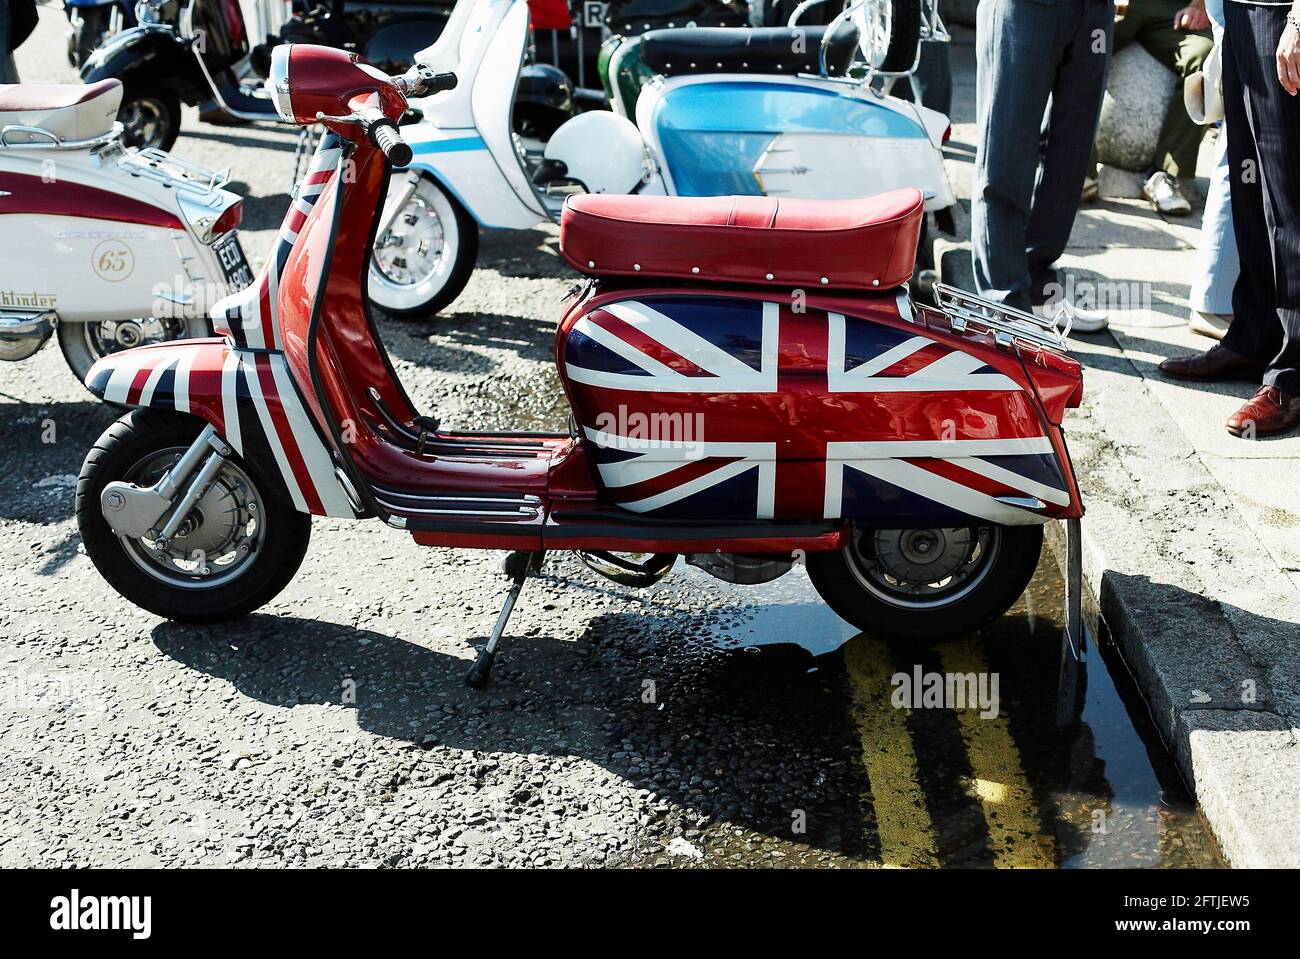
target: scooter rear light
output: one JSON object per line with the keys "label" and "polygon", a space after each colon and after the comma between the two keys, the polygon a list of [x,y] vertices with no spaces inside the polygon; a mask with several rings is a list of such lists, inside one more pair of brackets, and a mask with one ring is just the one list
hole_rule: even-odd
{"label": "scooter rear light", "polygon": [[953,128],[950,122],[946,127],[940,141],[945,144],[950,140],[953,132]]}
{"label": "scooter rear light", "polygon": [[218,217],[211,230],[211,236],[215,239],[219,238],[236,229],[242,221],[242,200],[238,200],[232,204]]}
{"label": "scooter rear light", "polygon": [[1072,358],[1048,349],[1040,349],[1031,360],[1026,356],[1025,367],[1043,405],[1049,420],[1055,425],[1061,425],[1065,409],[1079,408],[1083,397],[1083,380],[1081,365]]}

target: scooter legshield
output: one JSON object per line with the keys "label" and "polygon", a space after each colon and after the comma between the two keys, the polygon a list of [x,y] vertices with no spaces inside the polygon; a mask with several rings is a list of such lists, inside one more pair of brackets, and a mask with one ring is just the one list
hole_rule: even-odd
{"label": "scooter legshield", "polygon": [[85,382],[92,393],[106,401],[126,406],[171,410],[196,416],[213,426],[241,457],[255,464],[261,475],[276,483],[280,496],[301,512],[353,519],[357,514],[335,474],[335,466],[293,382],[283,354],[234,348],[223,339],[195,339],[133,349],[102,358],[90,369]]}
{"label": "scooter legshield", "polygon": [[914,315],[905,292],[868,296],[777,297],[769,290],[727,292],[650,287],[599,294],[569,311],[557,334],[557,356],[582,436],[606,500],[633,512],[671,519],[782,520],[849,519],[878,529],[982,524],[1029,525],[1082,514],[1079,497],[1059,428],[1047,413],[1017,352],[997,349],[989,338],[960,336]]}

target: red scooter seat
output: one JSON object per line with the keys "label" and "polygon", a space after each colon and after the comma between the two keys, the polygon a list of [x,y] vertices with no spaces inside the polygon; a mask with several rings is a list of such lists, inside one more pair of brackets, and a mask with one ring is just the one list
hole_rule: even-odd
{"label": "red scooter seat", "polygon": [[749,196],[707,198],[594,194],[575,195],[566,202],[561,221],[561,252],[576,269],[591,276],[629,276],[779,286],[785,289],[879,290],[906,284],[913,272],[925,203],[921,191],[911,188],[854,200],[820,200]]}

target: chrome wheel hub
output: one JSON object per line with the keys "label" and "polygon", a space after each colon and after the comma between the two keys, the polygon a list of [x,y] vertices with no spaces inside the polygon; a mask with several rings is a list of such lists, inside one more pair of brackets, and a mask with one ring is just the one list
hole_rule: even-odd
{"label": "chrome wheel hub", "polygon": [[186,330],[183,321],[173,318],[149,318],[112,321],[88,322],[83,324],[86,343],[91,355],[98,358],[126,349],[184,338]]}
{"label": "chrome wheel hub", "polygon": [[879,598],[894,605],[913,608],[943,606],[965,596],[983,580],[1000,550],[1002,533],[997,526],[895,530],[855,530],[851,543],[845,548],[851,570],[862,585]]}
{"label": "chrome wheel hub", "polygon": [[[227,461],[214,482],[186,516],[171,541],[163,542],[148,535],[137,539],[124,536],[118,537],[130,558],[153,577],[165,583],[190,588],[209,588],[226,584],[241,576],[253,562],[264,540],[262,519],[264,508],[259,493],[246,473],[233,462]],[[130,470],[123,480],[142,486],[154,485],[175,463],[184,450],[170,449],[148,456]]]}
{"label": "chrome wheel hub", "polygon": [[396,217],[390,227],[376,242],[374,254],[379,268],[385,278],[394,284],[413,286],[424,282],[441,270],[446,245],[443,224],[438,212],[418,189]]}

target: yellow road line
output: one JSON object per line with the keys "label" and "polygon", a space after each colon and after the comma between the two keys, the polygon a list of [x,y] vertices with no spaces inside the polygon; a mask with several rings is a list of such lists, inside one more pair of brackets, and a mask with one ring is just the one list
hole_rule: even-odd
{"label": "yellow road line", "polygon": [[[997,717],[982,718],[979,707],[954,710],[974,777],[974,792],[981,802],[988,827],[996,865],[1003,868],[1051,868],[1055,866],[1054,836],[1046,833],[1005,714],[999,710]],[[982,640],[972,639],[941,649],[944,671],[950,673],[987,673],[988,669]]]}
{"label": "yellow road line", "polygon": [[938,865],[933,825],[917,775],[917,760],[905,720],[910,710],[894,708],[890,703],[892,667],[886,646],[867,637],[861,637],[846,645],[844,654],[861,745],[862,761],[870,781],[871,797],[881,849],[882,863],[886,866]]}

